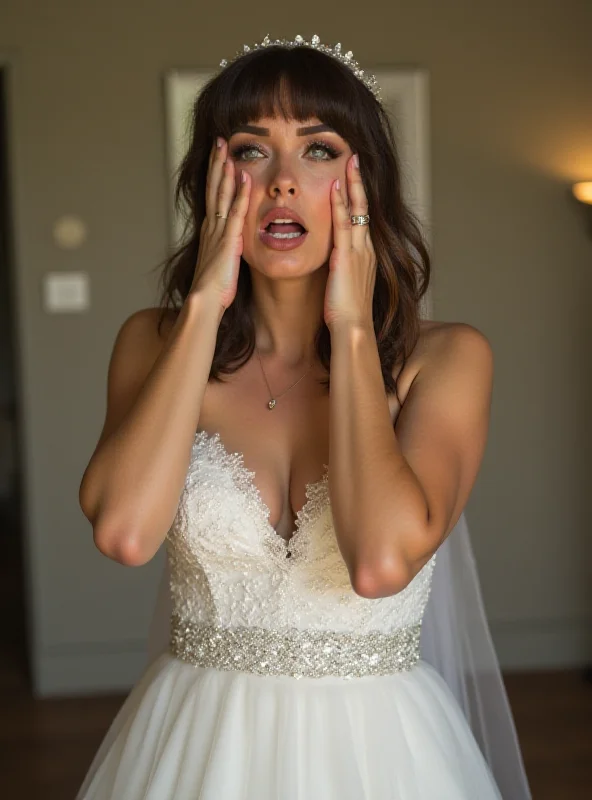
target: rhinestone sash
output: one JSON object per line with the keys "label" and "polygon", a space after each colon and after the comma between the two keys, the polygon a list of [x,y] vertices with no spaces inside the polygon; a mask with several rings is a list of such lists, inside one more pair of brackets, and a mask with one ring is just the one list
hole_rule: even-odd
{"label": "rhinestone sash", "polygon": [[227,628],[216,626],[205,626],[182,620],[173,614],[171,618],[170,650],[175,657],[197,666],[248,672],[264,675],[288,675],[295,678],[335,676],[348,678],[390,674],[411,669],[420,659],[420,624],[399,629],[390,634],[374,632],[361,635],[332,631],[301,630],[295,629],[275,630],[253,627]]}

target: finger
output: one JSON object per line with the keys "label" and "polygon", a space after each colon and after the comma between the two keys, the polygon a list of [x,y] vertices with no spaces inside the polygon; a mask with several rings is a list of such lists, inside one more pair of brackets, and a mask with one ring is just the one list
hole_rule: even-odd
{"label": "finger", "polygon": [[214,137],[212,143],[209,156],[208,163],[208,170],[209,170],[214,160],[214,157],[218,148],[219,140],[222,137]]}
{"label": "finger", "polygon": [[214,142],[214,151],[211,157],[211,162],[209,166],[206,181],[206,215],[209,225],[215,227],[216,220],[215,213],[217,209],[217,203],[221,180],[223,176],[224,162],[226,158],[227,144],[223,138],[221,148],[217,148]]}
{"label": "finger", "polygon": [[199,237],[199,241],[197,259],[197,263],[200,263],[201,256],[204,246],[205,235],[208,223],[207,216],[204,216],[200,230]]}
{"label": "finger", "polygon": [[215,137],[210,154],[208,169],[206,177],[206,186],[205,190],[206,194],[205,211],[207,223],[211,225],[213,220],[219,187],[219,183],[221,178],[225,159],[225,143],[223,137]]}
{"label": "finger", "polygon": [[207,177],[209,174],[215,159],[216,154],[219,149],[219,145],[220,141],[223,141],[221,137],[214,137],[212,143],[210,150],[208,161]]}
{"label": "finger", "polygon": [[250,176],[246,170],[241,170],[237,192],[231,205],[228,212],[228,217],[225,227],[224,234],[234,239],[242,234],[245,219],[249,204],[250,192],[251,185],[250,180]]}
{"label": "finger", "polygon": [[334,246],[339,249],[347,250],[351,249],[352,227],[350,217],[340,190],[338,178],[333,184],[331,192],[332,215],[333,221],[333,230]]}
{"label": "finger", "polygon": [[[350,201],[350,215],[366,215],[368,212],[368,202],[362,180],[360,171],[355,162],[355,154],[349,161],[346,169],[346,173],[348,182],[348,190]],[[368,236],[368,225],[356,225],[352,225],[352,247],[359,250],[365,247]]]}
{"label": "finger", "polygon": [[216,230],[224,229],[231,206],[236,194],[235,168],[234,161],[228,157],[223,166],[222,176],[220,182],[218,196],[215,207],[215,213],[219,213],[223,217],[215,217],[216,226]]}

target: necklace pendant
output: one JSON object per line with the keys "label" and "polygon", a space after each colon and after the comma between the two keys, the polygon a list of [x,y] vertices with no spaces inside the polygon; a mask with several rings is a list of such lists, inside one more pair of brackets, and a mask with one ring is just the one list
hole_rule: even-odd
{"label": "necklace pendant", "polygon": [[276,404],[276,400],[275,399],[271,399],[268,403],[268,408],[272,411]]}

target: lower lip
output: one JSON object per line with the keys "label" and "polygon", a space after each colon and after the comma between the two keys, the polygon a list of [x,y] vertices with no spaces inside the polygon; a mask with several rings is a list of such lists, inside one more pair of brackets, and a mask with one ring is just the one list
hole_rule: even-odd
{"label": "lower lip", "polygon": [[281,251],[292,250],[302,245],[307,237],[308,232],[305,232],[298,237],[281,239],[276,238],[265,230],[260,230],[259,233],[260,239],[264,244],[272,249]]}

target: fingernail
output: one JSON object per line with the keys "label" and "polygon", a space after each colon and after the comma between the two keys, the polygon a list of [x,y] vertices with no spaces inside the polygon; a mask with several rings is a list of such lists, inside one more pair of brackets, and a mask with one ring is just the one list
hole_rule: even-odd
{"label": "fingernail", "polygon": [[340,188],[340,180],[338,179],[336,179],[335,186],[335,187],[338,191]]}
{"label": "fingernail", "polygon": [[354,165],[356,169],[359,169],[359,158],[357,152],[355,155],[354,153],[353,159]]}
{"label": "fingernail", "polygon": [[244,170],[241,170],[241,183],[245,183],[246,181],[246,174]]}
{"label": "fingernail", "polygon": [[220,149],[222,146],[224,141],[222,137],[217,137],[216,143],[217,149]]}

